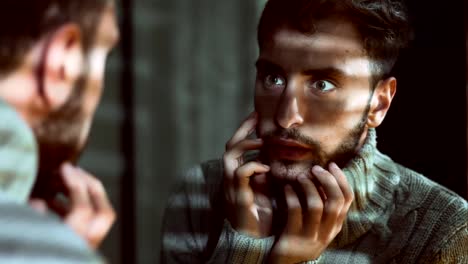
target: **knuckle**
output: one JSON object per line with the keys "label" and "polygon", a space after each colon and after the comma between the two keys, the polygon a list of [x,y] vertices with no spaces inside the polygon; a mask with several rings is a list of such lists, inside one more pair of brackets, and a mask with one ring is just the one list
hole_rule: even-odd
{"label": "knuckle", "polygon": [[325,213],[330,216],[333,216],[338,217],[341,211],[341,206],[339,204],[333,203],[329,203],[325,208]]}
{"label": "knuckle", "polygon": [[102,212],[101,211],[100,218],[109,223],[113,223],[114,222],[116,218],[116,214],[114,210],[104,210],[106,211]]}

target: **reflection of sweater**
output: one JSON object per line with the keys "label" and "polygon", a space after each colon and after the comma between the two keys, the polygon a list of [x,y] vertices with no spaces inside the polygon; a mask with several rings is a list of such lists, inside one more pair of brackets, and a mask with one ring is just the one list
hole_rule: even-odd
{"label": "reflection of sweater", "polygon": [[19,203],[25,203],[29,195],[34,182],[37,169],[37,149],[35,140],[32,131],[16,112],[8,105],[0,99],[0,193]]}
{"label": "reflection of sweater", "polygon": [[51,214],[40,215],[27,205],[27,200],[37,173],[37,147],[32,131],[14,110],[0,99],[0,263],[17,264],[41,263],[45,264],[102,263],[101,259],[90,249],[86,243],[69,228],[63,224],[59,218]]}
{"label": "reflection of sweater", "polygon": [[[376,149],[376,136],[374,130],[370,130],[365,144],[358,155],[343,169],[355,193],[355,199],[342,230],[321,257],[318,263],[468,263],[468,204],[465,200],[449,190],[412,171],[397,164]],[[241,235],[231,228],[225,219],[222,190],[222,164],[219,160],[204,163],[188,172],[179,186],[169,199],[164,218],[161,263],[253,263],[260,263],[265,260],[274,238],[256,239]]]}

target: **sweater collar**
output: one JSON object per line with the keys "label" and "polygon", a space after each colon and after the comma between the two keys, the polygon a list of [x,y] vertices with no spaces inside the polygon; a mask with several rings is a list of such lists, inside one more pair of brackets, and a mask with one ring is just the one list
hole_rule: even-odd
{"label": "sweater collar", "polygon": [[369,129],[367,137],[363,146],[358,152],[356,156],[351,160],[343,170],[354,193],[354,200],[352,204],[346,220],[340,233],[335,239],[332,245],[334,247],[341,247],[353,242],[369,230],[378,223],[384,223],[384,218],[389,216],[389,207],[392,203],[394,190],[399,181],[399,177],[393,172],[390,158],[380,153],[377,149],[376,133],[375,129]]}

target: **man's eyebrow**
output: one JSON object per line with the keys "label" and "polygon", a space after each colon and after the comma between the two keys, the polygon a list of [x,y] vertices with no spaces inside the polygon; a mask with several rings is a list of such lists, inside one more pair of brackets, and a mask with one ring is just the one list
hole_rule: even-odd
{"label": "man's eyebrow", "polygon": [[[323,68],[309,69],[302,71],[302,74],[306,75],[317,76],[328,76],[337,77],[335,78],[343,77],[347,75],[344,71],[338,68],[334,67],[327,67]],[[268,60],[264,59],[258,59],[255,65],[257,69],[267,69],[273,71],[283,71],[282,67]]]}
{"label": "man's eyebrow", "polygon": [[339,77],[343,77],[347,75],[344,71],[338,68],[334,67],[327,67],[325,68],[321,68],[304,70],[302,73],[305,75],[318,76],[328,76]]}
{"label": "man's eyebrow", "polygon": [[277,71],[282,71],[282,68],[278,65],[272,62],[265,59],[258,59],[255,64],[257,70],[260,69],[267,69]]}

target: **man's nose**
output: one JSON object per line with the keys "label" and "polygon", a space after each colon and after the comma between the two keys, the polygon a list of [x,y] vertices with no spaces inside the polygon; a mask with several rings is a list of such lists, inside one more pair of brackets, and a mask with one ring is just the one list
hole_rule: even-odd
{"label": "man's nose", "polygon": [[[283,93],[277,111],[276,116],[276,120],[279,126],[283,128],[291,128],[300,125],[304,122],[302,115],[300,113],[298,97],[296,95],[296,89],[287,89],[293,87],[287,87]],[[290,85],[293,86],[294,84]]]}

